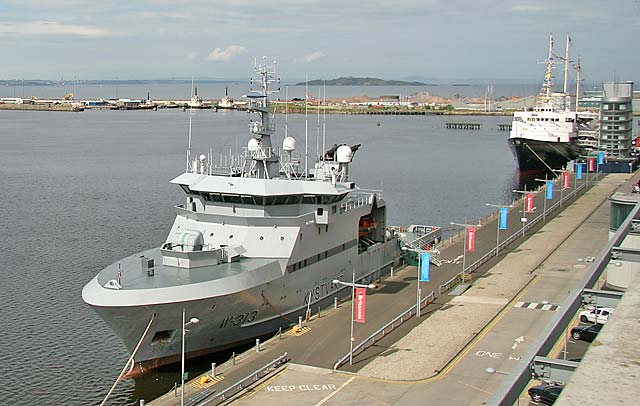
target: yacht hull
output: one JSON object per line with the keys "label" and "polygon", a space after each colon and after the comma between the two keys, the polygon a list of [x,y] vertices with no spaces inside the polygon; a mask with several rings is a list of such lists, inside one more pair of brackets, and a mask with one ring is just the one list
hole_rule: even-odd
{"label": "yacht hull", "polygon": [[562,169],[567,162],[580,157],[580,148],[576,145],[572,143],[554,142],[550,142],[521,138],[511,138],[509,141],[510,147],[518,164],[520,174],[530,174],[547,172],[551,169]]}

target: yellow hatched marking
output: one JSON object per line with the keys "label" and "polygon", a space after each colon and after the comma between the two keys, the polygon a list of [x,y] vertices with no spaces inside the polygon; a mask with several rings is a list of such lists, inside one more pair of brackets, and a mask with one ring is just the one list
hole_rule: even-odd
{"label": "yellow hatched marking", "polygon": [[295,327],[290,330],[285,334],[291,336],[295,336],[297,337],[302,335],[310,331],[311,330],[310,327],[305,326],[300,329],[299,329]]}
{"label": "yellow hatched marking", "polygon": [[212,386],[224,380],[224,376],[220,375],[216,375],[216,377],[211,377],[210,375],[206,375],[196,379],[191,382],[191,386],[199,388],[207,388]]}

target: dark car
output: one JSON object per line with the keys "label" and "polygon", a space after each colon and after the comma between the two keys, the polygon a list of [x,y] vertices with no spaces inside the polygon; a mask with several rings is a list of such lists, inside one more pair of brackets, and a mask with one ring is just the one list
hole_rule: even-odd
{"label": "dark car", "polygon": [[600,331],[603,325],[601,324],[595,324],[591,325],[582,325],[572,328],[571,333],[571,337],[576,340],[581,340],[589,342],[592,342]]}
{"label": "dark car", "polygon": [[564,386],[565,385],[560,384],[543,384],[535,386],[529,388],[528,393],[531,398],[534,402],[541,403],[547,405],[552,405],[558,397]]}

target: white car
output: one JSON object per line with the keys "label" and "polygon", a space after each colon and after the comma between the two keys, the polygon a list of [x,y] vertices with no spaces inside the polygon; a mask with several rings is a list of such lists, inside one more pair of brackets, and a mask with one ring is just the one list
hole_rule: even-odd
{"label": "white car", "polygon": [[[595,308],[589,310],[585,310],[579,313],[579,318],[581,322],[587,322],[605,324],[613,313],[613,309],[606,307],[601,307]],[[597,321],[596,318],[596,312],[597,314]]]}

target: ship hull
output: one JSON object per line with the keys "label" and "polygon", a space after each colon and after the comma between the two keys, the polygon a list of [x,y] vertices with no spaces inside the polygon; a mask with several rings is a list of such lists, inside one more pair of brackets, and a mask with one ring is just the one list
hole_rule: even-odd
{"label": "ship hull", "polygon": [[185,341],[185,352],[187,359],[221,351],[251,342],[256,338],[269,335],[298,322],[298,316],[305,316],[309,309],[313,312],[333,304],[334,297],[345,297],[351,292],[343,286],[331,283],[335,279],[351,280],[352,268],[356,275],[356,279],[364,283],[370,283],[389,273],[392,265],[400,256],[397,240],[393,238],[386,242],[378,244],[359,254],[357,246],[335,257],[320,261],[306,269],[291,273],[285,273],[282,277],[246,290],[223,296],[215,296],[192,301],[116,307],[92,306],[123,342],[130,353],[134,351],[151,320],[151,325],[134,358],[135,364],[129,372],[130,377],[152,369],[179,361],[181,357],[181,337],[180,330],[183,308],[187,318],[196,317],[201,321],[196,325],[189,326]]}
{"label": "ship hull", "polygon": [[509,143],[510,147],[518,164],[520,174],[531,174],[547,172],[551,169],[562,169],[567,162],[580,157],[580,148],[576,145],[569,142],[565,143],[561,142],[550,142],[521,138],[510,138]]}

